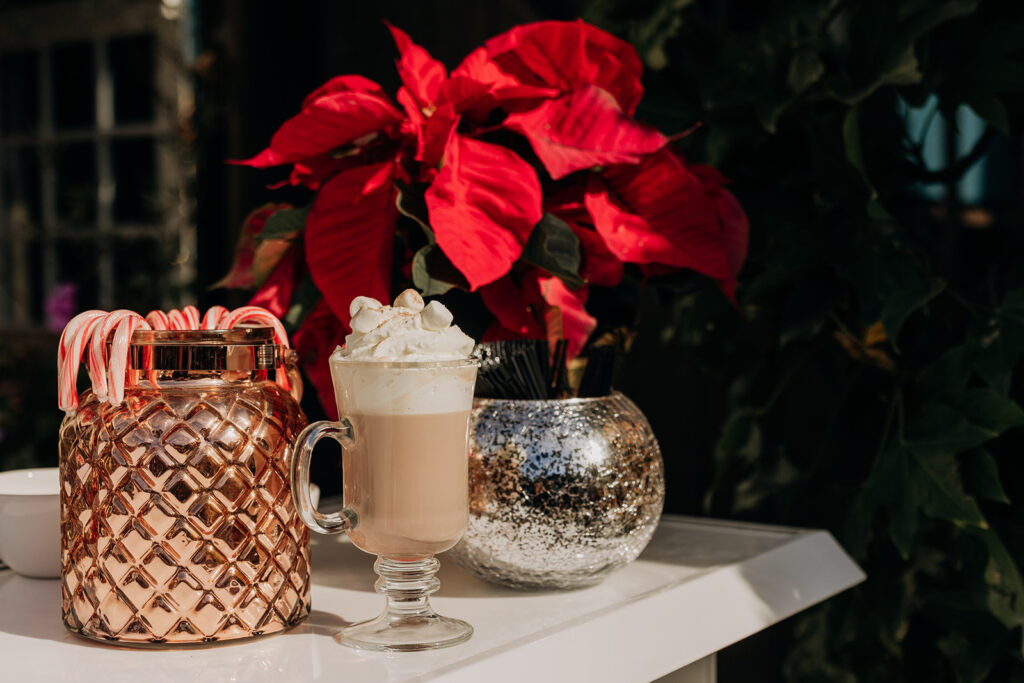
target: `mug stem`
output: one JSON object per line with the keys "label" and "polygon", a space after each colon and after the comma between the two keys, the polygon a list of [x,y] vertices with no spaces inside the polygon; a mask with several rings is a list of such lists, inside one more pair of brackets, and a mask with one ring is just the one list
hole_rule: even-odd
{"label": "mug stem", "polygon": [[386,596],[385,611],[375,619],[357,624],[341,631],[341,642],[354,648],[383,651],[414,651],[444,648],[464,642],[472,636],[473,628],[467,622],[438,615],[431,606],[429,596],[438,590],[440,583],[435,575],[441,563],[433,556],[415,560],[406,560],[379,556],[374,565],[379,578],[375,585],[376,591]]}
{"label": "mug stem", "polygon": [[378,556],[374,568],[379,577],[375,585],[376,591],[386,596],[387,600],[386,611],[394,615],[425,616],[434,614],[429,602],[429,596],[439,589],[440,582],[435,575],[441,563],[432,556],[420,560],[404,561]]}

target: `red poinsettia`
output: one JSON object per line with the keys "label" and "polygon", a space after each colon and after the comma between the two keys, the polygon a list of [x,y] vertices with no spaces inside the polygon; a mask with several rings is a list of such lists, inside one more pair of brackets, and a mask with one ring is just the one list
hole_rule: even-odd
{"label": "red poinsettia", "polygon": [[[402,83],[394,101],[374,82],[357,75],[336,76],[306,97],[300,112],[284,123],[261,153],[240,163],[261,168],[290,164],[288,182],[317,192],[311,207],[258,217],[269,225],[259,236],[262,254],[277,254],[277,267],[265,276],[255,299],[283,314],[306,271],[321,296],[296,333],[296,346],[309,364],[321,364],[347,330],[349,300],[360,294],[388,300],[398,278],[408,278],[428,296],[456,286],[478,294],[494,317],[487,338],[541,337],[568,339],[570,357],[579,354],[599,322],[586,310],[590,287],[614,287],[622,281],[624,264],[637,264],[649,275],[687,268],[713,278],[731,298],[746,251],[748,225],[745,215],[714,168],[689,164],[660,132],[633,118],[642,96],[642,63],[632,46],[585,22],[551,22],[518,26],[479,47],[450,72],[399,28],[388,25],[398,49],[397,67]],[[309,373],[329,412],[334,412],[328,375],[318,370]],[[402,233],[401,215],[415,219],[417,235]],[[302,218],[301,235],[290,230]]]}

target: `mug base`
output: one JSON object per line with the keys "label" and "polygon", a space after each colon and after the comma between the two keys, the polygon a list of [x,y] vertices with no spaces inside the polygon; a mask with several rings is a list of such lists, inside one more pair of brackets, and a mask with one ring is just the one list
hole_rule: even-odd
{"label": "mug base", "polygon": [[339,641],[347,646],[363,650],[394,652],[406,652],[439,649],[456,645],[468,641],[474,633],[471,625],[463,621],[434,614],[424,615],[394,615],[386,613],[372,620],[356,624],[343,630],[338,637]]}

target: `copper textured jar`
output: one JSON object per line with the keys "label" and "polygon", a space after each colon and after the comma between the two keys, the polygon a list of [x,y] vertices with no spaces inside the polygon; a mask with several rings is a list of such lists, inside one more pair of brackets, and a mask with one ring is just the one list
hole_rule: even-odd
{"label": "copper textured jar", "polygon": [[132,338],[124,402],[116,407],[99,401],[90,389],[81,396],[79,409],[65,418],[60,431],[62,606],[64,624],[71,631],[89,638],[131,645],[173,645],[230,640],[278,632],[303,620],[310,612],[309,535],[293,506],[288,478],[293,439],[306,423],[295,397],[272,381],[287,352],[274,344],[270,327],[241,327],[230,330],[196,331],[138,331]]}

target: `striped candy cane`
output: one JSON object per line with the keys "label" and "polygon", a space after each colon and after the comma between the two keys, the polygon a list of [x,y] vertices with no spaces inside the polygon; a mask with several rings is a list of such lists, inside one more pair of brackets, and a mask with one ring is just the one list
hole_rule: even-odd
{"label": "striped candy cane", "polygon": [[[259,323],[273,328],[275,342],[285,348],[289,347],[287,333],[278,318],[262,307],[246,306],[231,311],[221,306],[213,306],[202,316],[195,306],[187,306],[166,313],[158,310],[150,311],[144,318],[137,313],[124,309],[107,312],[92,310],[76,315],[63,330],[58,347],[58,403],[61,409],[70,412],[78,407],[77,378],[83,357],[87,355],[87,370],[91,380],[94,394],[102,401],[106,401],[115,406],[123,402],[130,342],[136,330],[196,330],[229,329],[244,323]],[[277,368],[276,381],[285,390],[290,389],[287,375],[283,368]],[[108,357],[106,346],[109,338],[112,342]],[[155,375],[151,372],[148,378],[155,384]]]}
{"label": "striped candy cane", "polygon": [[[264,308],[253,306],[246,306],[234,310],[222,317],[220,321],[220,327],[230,329],[244,322],[255,322],[264,324],[272,327],[275,333],[275,342],[283,348],[289,348],[287,333],[279,319]],[[284,368],[277,368],[276,373],[276,383],[287,392],[291,388]]]}
{"label": "striped candy cane", "polygon": [[217,305],[216,305],[207,310],[202,319],[200,328],[204,330],[211,330],[219,328],[219,322],[222,317],[229,312],[227,308]]}

